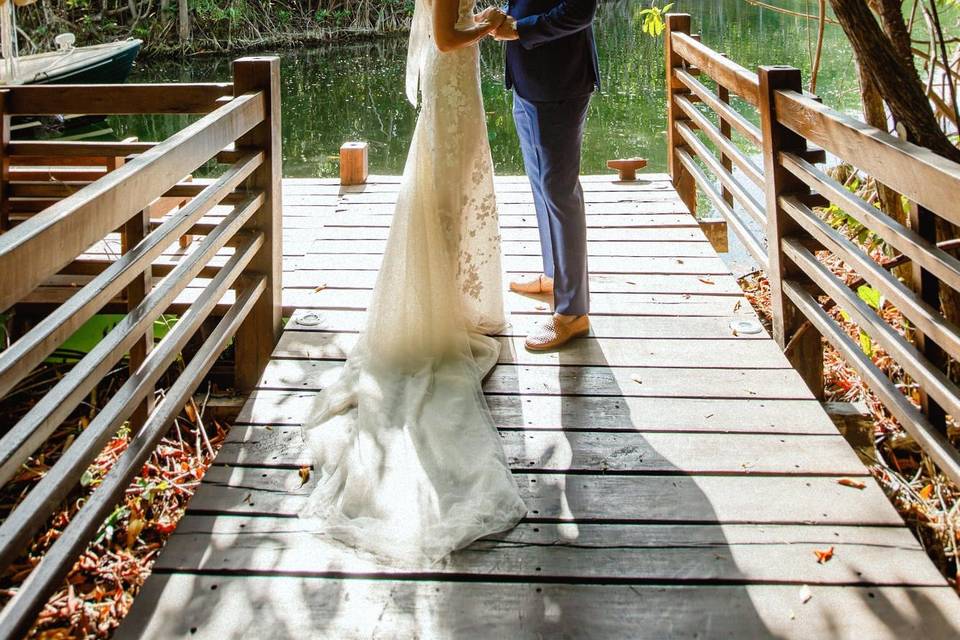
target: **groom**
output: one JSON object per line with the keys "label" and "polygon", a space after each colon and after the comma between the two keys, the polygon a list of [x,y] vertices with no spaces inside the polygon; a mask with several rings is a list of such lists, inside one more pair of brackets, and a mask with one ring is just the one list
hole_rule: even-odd
{"label": "groom", "polygon": [[505,87],[514,91],[513,114],[522,149],[526,172],[531,184],[538,223],[544,269],[542,274],[533,280],[510,283],[510,290],[521,293],[553,293],[555,313],[551,319],[536,329],[524,342],[528,350],[541,351],[556,349],[574,338],[589,333],[589,300],[585,208],[582,189],[579,180],[582,137],[591,94],[599,87],[599,68],[592,27],[598,0],[510,0],[506,19],[495,33],[496,39],[506,41]]}

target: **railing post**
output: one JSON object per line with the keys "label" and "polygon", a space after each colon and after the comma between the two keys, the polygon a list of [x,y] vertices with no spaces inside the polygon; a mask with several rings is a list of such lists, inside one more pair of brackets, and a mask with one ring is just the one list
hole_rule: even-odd
{"label": "railing post", "polygon": [[7,152],[10,140],[11,124],[11,117],[7,114],[6,105],[10,89],[0,91],[0,234],[10,229],[8,193],[10,176],[10,161]]}
{"label": "railing post", "polygon": [[[150,231],[149,208],[140,211],[128,220],[121,229],[121,255],[128,253],[130,249],[142,241]],[[126,286],[127,309],[129,313],[139,305],[150,291],[152,286],[152,271],[149,267]],[[128,367],[131,375],[143,364],[154,344],[154,334],[152,325],[145,333],[130,349]],[[155,396],[151,391],[129,418],[130,424],[135,430],[142,426],[155,406]],[[107,173],[118,169],[126,162],[124,157],[108,157],[106,164]],[[136,138],[129,138],[125,142],[136,141]]]}
{"label": "railing post", "polygon": [[[150,222],[149,209],[145,209],[133,216],[123,227],[121,237],[121,254],[125,254],[144,239],[150,231]],[[149,265],[146,270],[133,279],[126,289],[127,305],[128,312],[136,308],[152,289],[152,271]],[[129,354],[129,368],[131,375],[143,364],[153,347],[154,341],[154,332],[152,324],[131,348]],[[155,404],[155,397],[152,390],[130,417],[130,423],[134,430],[138,429],[145,423]]]}
{"label": "railing post", "polygon": [[[910,270],[912,287],[921,299],[935,309],[941,309],[940,290],[940,283],[936,276],[923,268],[918,261],[911,261]],[[934,245],[938,241],[937,230],[937,217],[935,213],[924,207],[910,200],[908,214],[909,228]],[[939,370],[945,372],[949,363],[945,351],[915,328],[913,334],[915,347]],[[930,397],[922,387],[917,387],[921,409],[932,425],[946,436],[947,430],[946,411]],[[898,126],[898,134],[901,139],[911,141],[903,128]]]}
{"label": "railing post", "polygon": [[697,201],[695,180],[683,166],[675,152],[678,147],[683,146],[683,142],[675,126],[676,121],[689,119],[675,103],[674,95],[690,92],[674,76],[673,69],[683,66],[683,60],[673,52],[672,41],[672,33],[690,33],[691,18],[689,14],[667,14],[665,37],[666,89],[668,124],[667,128],[668,140],[668,165],[673,184],[681,200],[687,207],[691,214],[695,214]]}
{"label": "railing post", "polygon": [[[718,117],[719,121],[719,128],[722,136],[728,140],[732,140],[732,128],[728,121],[722,117]],[[719,100],[725,104],[730,105],[730,100],[729,91],[727,87],[718,84],[717,89],[717,93]],[[726,155],[721,148],[720,153],[720,159],[722,165],[728,173],[733,174],[733,164],[731,158]],[[734,199],[733,195],[726,186],[721,185],[723,200],[733,208],[734,203]],[[720,56],[727,57],[723,52]]]}
{"label": "railing post", "polygon": [[262,232],[265,236],[263,245],[249,265],[249,271],[267,276],[266,288],[235,336],[235,364],[236,386],[241,392],[248,392],[254,388],[260,375],[267,364],[282,330],[282,213],[281,192],[282,186],[280,65],[278,57],[248,57],[235,60],[233,67],[235,96],[262,90],[266,100],[264,121],[236,141],[236,148],[257,148],[265,153],[264,163],[247,179],[246,188],[262,191],[265,198],[263,206],[251,218],[246,227]]}
{"label": "railing post", "polygon": [[779,154],[785,151],[803,153],[806,148],[806,139],[781,125],[777,119],[774,97],[777,90],[793,90],[802,93],[802,79],[799,69],[779,66],[763,66],[758,69],[759,83],[759,104],[765,177],[766,206],[768,219],[767,227],[771,316],[774,337],[792,365],[799,373],[816,398],[823,399],[823,351],[821,335],[809,325],[804,331],[798,331],[804,323],[804,316],[784,294],[782,283],[784,279],[807,280],[801,270],[783,255],[781,240],[799,232],[799,225],[780,207],[779,198],[786,194],[810,194],[809,188],[798,178],[789,173],[780,163]]}

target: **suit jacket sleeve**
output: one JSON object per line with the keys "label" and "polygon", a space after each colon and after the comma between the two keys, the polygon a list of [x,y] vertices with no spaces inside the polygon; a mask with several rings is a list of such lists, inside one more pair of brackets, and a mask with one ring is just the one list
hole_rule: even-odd
{"label": "suit jacket sleeve", "polygon": [[592,24],[597,8],[597,0],[564,0],[545,13],[528,16],[517,20],[516,25],[520,44],[528,50],[550,41],[567,36],[587,28]]}

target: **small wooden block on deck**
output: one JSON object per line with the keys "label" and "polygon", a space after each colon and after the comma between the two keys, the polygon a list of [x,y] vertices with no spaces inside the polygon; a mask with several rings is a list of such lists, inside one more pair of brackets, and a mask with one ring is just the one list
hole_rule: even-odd
{"label": "small wooden block on deck", "polygon": [[368,176],[368,144],[365,142],[347,142],[342,145],[340,149],[340,179],[341,185],[356,185],[365,183]]}

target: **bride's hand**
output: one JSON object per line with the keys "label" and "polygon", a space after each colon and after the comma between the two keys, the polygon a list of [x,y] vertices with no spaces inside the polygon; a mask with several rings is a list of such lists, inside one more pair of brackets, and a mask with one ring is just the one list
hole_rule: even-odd
{"label": "bride's hand", "polygon": [[497,29],[503,23],[506,18],[506,14],[502,10],[497,7],[492,6],[485,9],[480,13],[475,15],[474,19],[477,24],[487,29],[491,32]]}

